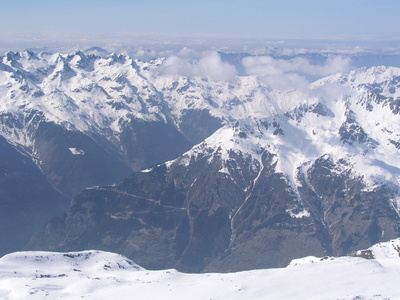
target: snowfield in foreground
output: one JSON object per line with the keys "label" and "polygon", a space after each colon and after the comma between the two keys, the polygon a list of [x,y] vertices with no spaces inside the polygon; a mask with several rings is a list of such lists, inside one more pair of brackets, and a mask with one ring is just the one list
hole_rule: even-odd
{"label": "snowfield in foreground", "polygon": [[95,251],[88,251],[69,253],[39,252],[18,252],[7,255],[0,259],[0,299],[131,299],[307,299],[400,299],[400,290],[398,286],[400,279],[400,238],[386,243],[380,243],[366,250],[360,251],[354,254],[363,257],[326,257],[322,258],[310,257],[293,260],[287,268],[259,270],[222,274],[213,273],[195,274],[186,274],[171,270],[153,271],[145,270],[123,256],[107,252]]}

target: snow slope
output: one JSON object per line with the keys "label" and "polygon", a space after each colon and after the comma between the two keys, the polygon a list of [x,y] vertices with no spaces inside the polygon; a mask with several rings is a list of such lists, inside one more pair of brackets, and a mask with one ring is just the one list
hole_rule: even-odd
{"label": "snow slope", "polygon": [[368,249],[374,256],[374,260],[357,257],[325,257],[321,258],[309,257],[294,260],[288,267],[279,269],[256,270],[236,273],[225,273],[186,274],[171,270],[150,271],[143,269],[122,256],[108,252],[88,251],[68,253],[34,252],[18,252],[7,255],[0,259],[0,298],[9,300],[24,299],[76,299],[80,298],[91,299],[243,299],[400,299],[400,290],[398,289],[400,260],[399,256],[400,240],[393,240],[386,243],[380,243]]}

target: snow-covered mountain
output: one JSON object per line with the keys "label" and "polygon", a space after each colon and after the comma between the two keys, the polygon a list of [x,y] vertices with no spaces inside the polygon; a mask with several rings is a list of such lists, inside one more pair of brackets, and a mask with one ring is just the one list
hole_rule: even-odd
{"label": "snow-covered mountain", "polygon": [[[26,52],[9,52],[0,59],[0,91],[1,133],[8,142],[31,155],[55,185],[64,192],[72,187],[72,195],[81,189],[70,183],[63,184],[63,176],[48,156],[57,156],[47,149],[46,153],[38,140],[48,140],[56,136],[49,127],[55,127],[69,135],[84,134],[80,139],[89,139],[85,143],[74,137],[69,145],[63,147],[76,159],[85,155],[85,147],[98,147],[107,151],[116,162],[122,164],[120,173],[126,174],[126,167],[136,170],[167,159],[168,155],[163,156],[157,153],[147,154],[152,145],[149,136],[156,134],[157,145],[172,156],[179,155],[194,143],[201,142],[223,124],[246,118],[263,118],[282,115],[295,109],[302,110],[308,105],[315,105],[320,102],[331,110],[331,104],[344,97],[359,98],[347,102],[359,106],[363,100],[368,113],[372,111],[372,107],[380,104],[379,114],[390,110],[384,108],[387,104],[393,112],[397,112],[399,92],[399,72],[398,68],[376,67],[353,71],[348,74],[338,74],[318,81],[305,91],[295,91],[283,92],[271,89],[255,76],[237,76],[224,80],[199,75],[191,76],[169,75],[170,60],[161,59],[145,62],[122,55],[97,56],[77,51],[69,55]],[[399,138],[386,132],[386,137],[394,144],[398,143]],[[360,113],[359,118],[367,117],[354,107],[348,107],[349,112]],[[174,141],[175,148],[162,138],[166,136]],[[380,134],[386,125],[379,125],[381,130],[374,130]],[[336,109],[344,109],[341,100]],[[217,64],[221,58],[211,57]],[[175,146],[179,139],[182,146]],[[99,157],[108,153],[97,153]],[[98,145],[86,145],[91,142]],[[336,117],[337,122],[344,123]],[[341,110],[338,114],[343,117]]]}
{"label": "snow-covered mountain", "polygon": [[[398,111],[399,83],[399,72],[398,68],[376,67],[356,70],[346,74],[337,74],[318,81],[305,91],[282,91],[272,90],[255,76],[237,76],[223,81],[203,76],[190,76],[171,75],[166,71],[171,62],[161,59],[145,62],[122,55],[97,56],[77,51],[69,55],[25,52],[9,52],[0,59],[1,133],[9,143],[24,150],[36,159],[37,164],[43,169],[51,168],[51,162],[47,162],[37,142],[42,123],[54,124],[71,134],[78,132],[91,139],[134,170],[142,168],[164,159],[163,157],[149,158],[138,149],[140,145],[134,141],[149,139],[146,135],[154,132],[136,129],[142,124],[144,128],[155,126],[157,131],[165,130],[159,123],[177,129],[171,139],[187,138],[186,144],[174,152],[175,156],[181,154],[184,148],[202,141],[222,125],[241,119],[270,117],[287,113],[296,108],[299,112],[307,106],[320,104],[331,109],[343,110],[344,102],[348,103],[348,115],[356,112],[358,118],[365,118],[369,114],[393,112],[379,117],[390,123]],[[71,155],[85,154],[84,146],[73,142],[68,149]],[[375,122],[370,129],[380,135],[385,129],[385,125]],[[395,134],[389,135],[387,131],[384,136],[396,145],[399,139]],[[162,142],[161,135],[156,137],[158,144]],[[343,111],[337,111],[335,115],[343,116]],[[163,147],[163,152],[168,152],[168,147]],[[344,123],[335,116],[336,122]],[[54,174],[55,180],[63,181]],[[366,107],[366,112],[357,108]],[[346,102],[343,97],[352,98]],[[211,57],[218,63],[218,58]]]}
{"label": "snow-covered mountain", "polygon": [[200,76],[189,77],[169,74],[165,66],[167,62],[163,59],[145,62],[122,55],[97,56],[76,51],[69,55],[63,54],[34,53],[28,52],[9,52],[0,58],[0,134],[12,145],[31,157],[53,185],[68,198],[88,186],[111,183],[121,180],[131,172],[178,156],[195,144],[203,140],[228,121],[249,116],[263,116],[274,113],[281,107],[269,96],[270,92],[253,76],[237,76],[228,82]]}
{"label": "snow-covered mountain", "polygon": [[[178,155],[192,144],[177,131],[174,124],[168,121],[171,117],[161,94],[140,73],[139,67],[134,60],[122,55],[111,55],[103,58],[78,51],[70,55],[52,54],[42,53],[38,55],[31,52],[16,53],[10,52],[1,58],[0,68],[1,72],[0,94],[1,132],[8,142],[29,154],[57,188],[70,197],[85,187],[97,184],[104,184],[120,180],[132,171]],[[162,151],[157,149],[155,145],[162,146]]]}
{"label": "snow-covered mountain", "polygon": [[[228,271],[286,265],[293,258],[310,255],[339,255],[399,236],[399,192],[400,164],[399,155],[400,125],[397,94],[400,83],[395,79],[400,70],[395,68],[372,68],[332,76],[319,81],[300,91],[269,91],[255,76],[241,77],[232,82],[214,82],[200,77],[175,79],[170,76],[151,79],[165,82],[170,80],[178,84],[167,84],[161,88],[177,121],[182,103],[191,104],[198,111],[205,110],[212,116],[219,118],[224,125],[213,134],[176,159],[136,173],[117,185],[89,189],[76,196],[66,214],[47,226],[35,236],[29,245],[29,249],[73,250],[96,247],[125,254],[147,268],[176,268],[187,271]],[[235,101],[228,100],[230,93],[238,95]],[[226,98],[217,98],[218,88]],[[382,92],[377,94],[377,86],[381,86]]]}
{"label": "snow-covered mountain", "polygon": [[[65,251],[95,248],[122,253],[147,268],[177,268],[188,271],[212,270],[225,271],[286,265],[292,258],[310,255],[339,255],[399,236],[400,150],[400,69],[391,67],[372,67],[330,76],[298,89],[277,89],[265,75],[240,75],[216,53],[210,55],[190,65],[178,58],[161,58],[146,62],[116,54],[98,56],[76,51],[69,55],[25,52],[10,52],[0,58],[0,132],[8,146],[31,159],[53,187],[69,198],[87,186],[97,186],[85,190],[76,196],[67,212],[47,224],[29,243],[28,248]],[[140,169],[121,183],[110,186],[98,186],[120,181],[133,171]]]}
{"label": "snow-covered mountain", "polygon": [[188,274],[178,272],[174,269],[151,271],[142,268],[125,257],[108,252],[88,251],[64,253],[44,252],[18,252],[7,255],[0,259],[0,298],[9,300],[54,298],[73,299],[81,298],[90,299],[108,299],[112,298],[125,299],[152,299],[156,298],[171,299],[185,299],[189,297],[193,299],[396,299],[400,297],[398,283],[400,279],[398,270],[400,266],[399,257],[400,242],[398,239],[375,245],[368,249],[356,252],[346,257],[307,257],[294,260],[286,268],[257,270],[235,273],[222,273]]}

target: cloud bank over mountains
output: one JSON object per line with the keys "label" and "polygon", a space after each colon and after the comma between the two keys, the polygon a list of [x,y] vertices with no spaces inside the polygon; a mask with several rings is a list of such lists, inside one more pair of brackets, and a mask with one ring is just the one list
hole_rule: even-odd
{"label": "cloud bank over mountains", "polygon": [[302,57],[297,57],[290,59],[278,59],[271,56],[252,56],[243,58],[242,63],[248,75],[256,75],[265,83],[273,88],[284,89],[300,89],[306,86],[309,82],[308,77],[321,77],[348,71],[351,65],[351,59],[347,57],[337,56],[329,56],[323,64],[313,64],[309,59]]}
{"label": "cloud bank over mountains", "polygon": [[177,56],[173,55],[167,58],[164,62],[160,67],[161,74],[172,75],[178,75],[191,77],[194,76],[202,76],[209,77],[215,80],[220,81],[229,81],[233,79],[237,74],[236,68],[232,65],[226,62],[222,61],[220,55],[216,52],[210,52],[201,57],[197,59],[191,59]]}
{"label": "cloud bank over mountains", "polygon": [[298,90],[304,88],[313,80],[337,73],[348,72],[351,68],[351,58],[338,55],[329,56],[323,61],[319,63],[315,63],[309,58],[297,56],[289,59],[285,58],[276,58],[270,55],[246,56],[235,62],[223,60],[217,51],[198,53],[194,50],[187,48],[183,48],[178,54],[167,57],[159,67],[154,71],[159,75],[175,75],[191,77],[196,76],[202,76],[210,78],[217,81],[233,81],[239,73],[238,66],[245,71],[243,75],[250,76],[256,76],[271,89],[284,90]]}

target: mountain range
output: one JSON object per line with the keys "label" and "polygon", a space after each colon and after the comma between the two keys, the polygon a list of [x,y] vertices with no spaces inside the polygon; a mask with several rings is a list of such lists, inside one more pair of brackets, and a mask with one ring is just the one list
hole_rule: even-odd
{"label": "mountain range", "polygon": [[[182,67],[179,61],[161,58],[143,62],[121,54],[98,56],[77,51],[70,55],[26,52],[9,52],[0,58],[0,132],[3,151],[15,159],[3,161],[11,171],[4,172],[0,192],[11,196],[2,201],[12,209],[5,213],[17,222],[26,222],[23,212],[29,207],[43,220],[30,228],[22,241],[9,240],[0,244],[3,254],[26,243],[27,250],[75,251],[94,248],[123,254],[148,269],[176,268],[187,272],[230,271],[286,266],[293,258],[308,256],[340,256],[399,236],[400,120],[400,69],[393,67],[369,67],[331,75],[297,89],[276,89],[257,75],[237,75],[232,66],[215,53],[182,74],[174,71]],[[37,180],[24,183],[21,191],[7,182],[21,183],[19,176],[25,175]],[[31,234],[52,217],[56,217],[42,227],[30,240]],[[21,164],[30,168],[20,175]],[[198,68],[207,70],[207,76],[199,72]],[[208,69],[215,64],[219,69]],[[31,194],[40,189],[41,194]]]}

